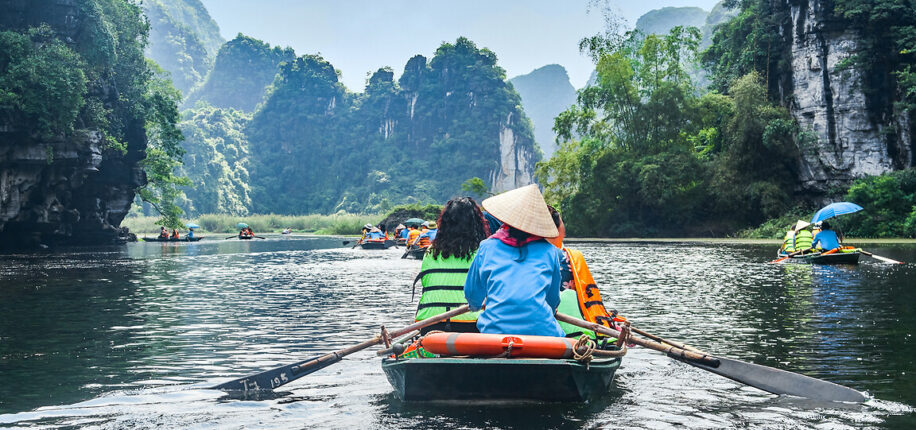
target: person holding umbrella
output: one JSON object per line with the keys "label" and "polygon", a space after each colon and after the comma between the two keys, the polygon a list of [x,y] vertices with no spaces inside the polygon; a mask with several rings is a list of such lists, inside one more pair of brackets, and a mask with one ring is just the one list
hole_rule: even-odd
{"label": "person holding umbrella", "polygon": [[821,221],[821,230],[815,235],[811,246],[816,248],[819,244],[822,250],[829,251],[836,249],[840,247],[840,242],[838,236],[832,229],[828,221]]}

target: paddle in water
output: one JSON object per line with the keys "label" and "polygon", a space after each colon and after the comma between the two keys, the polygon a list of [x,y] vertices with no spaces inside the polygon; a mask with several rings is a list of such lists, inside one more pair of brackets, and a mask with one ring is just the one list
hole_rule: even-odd
{"label": "paddle in water", "polygon": [[[852,402],[862,403],[868,399],[863,393],[844,386],[803,375],[769,367],[711,355],[692,349],[683,349],[668,343],[664,344],[631,336],[629,342],[651,349],[665,353],[670,357],[698,368],[712,372],[744,384],[775,394],[796,396],[825,401]],[[619,332],[601,325],[558,313],[557,320],[615,337],[620,336]]]}
{"label": "paddle in water", "polygon": [[861,253],[868,256],[890,264],[905,264],[905,263],[885,257],[876,255],[867,251],[863,250],[860,250]]}
{"label": "paddle in water", "polygon": [[[218,390],[249,393],[263,391],[271,391],[281,386],[340,361],[346,356],[383,342],[383,336],[379,335],[360,343],[343,349],[288,365],[282,366],[253,375],[233,380],[213,387]],[[464,305],[443,314],[415,323],[396,331],[389,332],[389,338],[395,338],[462,314],[469,311],[468,305]]]}

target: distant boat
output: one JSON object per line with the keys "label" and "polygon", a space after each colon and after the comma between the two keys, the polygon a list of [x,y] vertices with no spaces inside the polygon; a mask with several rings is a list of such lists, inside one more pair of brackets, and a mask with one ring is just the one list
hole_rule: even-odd
{"label": "distant boat", "polygon": [[157,237],[151,238],[147,237],[143,237],[142,240],[148,242],[195,242],[199,241],[204,237],[196,237],[190,238],[186,237],[180,238],[165,238]]}

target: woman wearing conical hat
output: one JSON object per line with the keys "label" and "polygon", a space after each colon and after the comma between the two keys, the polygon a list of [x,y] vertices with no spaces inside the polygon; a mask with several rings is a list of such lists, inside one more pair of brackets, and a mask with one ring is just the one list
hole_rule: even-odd
{"label": "woman wearing conical hat", "polygon": [[482,206],[489,213],[503,223],[503,227],[488,239],[482,242],[472,263],[464,287],[465,296],[472,311],[480,310],[485,303],[486,308],[478,318],[477,326],[481,333],[537,335],[563,337],[565,333],[553,317],[560,302],[561,273],[559,249],[544,239],[558,236],[558,232],[542,195],[536,185],[530,185],[483,200]]}

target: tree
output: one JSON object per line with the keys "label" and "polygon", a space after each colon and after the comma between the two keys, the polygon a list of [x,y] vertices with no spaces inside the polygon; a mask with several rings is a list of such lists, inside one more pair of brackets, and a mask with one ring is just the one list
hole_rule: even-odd
{"label": "tree", "polygon": [[478,177],[474,177],[467,180],[461,185],[461,189],[464,191],[475,195],[479,198],[483,198],[494,195],[490,191],[489,187],[483,180]]}

